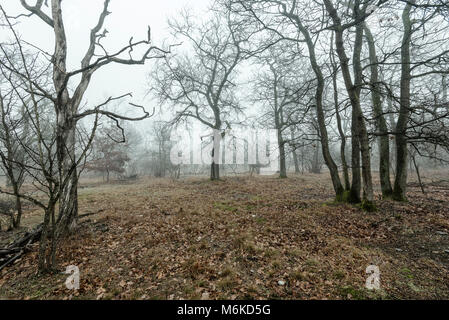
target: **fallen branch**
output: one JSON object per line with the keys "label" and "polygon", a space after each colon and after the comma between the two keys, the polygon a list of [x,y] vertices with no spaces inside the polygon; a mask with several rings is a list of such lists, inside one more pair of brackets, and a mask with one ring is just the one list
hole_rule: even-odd
{"label": "fallen branch", "polygon": [[[27,247],[32,244],[40,240],[43,224],[39,224],[31,231],[27,232],[21,237],[17,239],[6,248],[0,248],[0,271],[17,260],[27,252],[29,251]],[[78,219],[80,219],[97,214],[105,210],[101,209],[95,212],[89,212],[78,216]]]}
{"label": "fallen branch", "polygon": [[[0,271],[1,271],[6,267],[10,265],[20,258],[23,254],[29,251],[28,246],[33,242],[34,238],[30,238],[26,244],[20,250],[16,255],[7,258],[7,261],[0,265]],[[15,248],[11,250],[18,249],[16,248]]]}
{"label": "fallen branch", "polygon": [[17,260],[23,255],[24,251],[23,250],[18,253],[18,254],[11,258],[3,264],[0,267],[0,271],[1,271],[6,267],[11,264],[15,261]]}

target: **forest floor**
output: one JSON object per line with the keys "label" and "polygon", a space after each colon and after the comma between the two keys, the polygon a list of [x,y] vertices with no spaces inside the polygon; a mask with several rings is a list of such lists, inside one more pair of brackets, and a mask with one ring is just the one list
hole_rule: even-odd
{"label": "forest floor", "polygon": [[[203,178],[187,178],[176,181],[165,179],[145,179],[132,184],[83,184],[80,190],[80,213],[103,211],[83,220],[78,231],[63,242],[58,259],[62,271],[70,264],[80,268],[80,290],[71,292],[64,285],[67,274],[36,276],[37,244],[33,245],[34,250],[0,273],[0,298],[7,299],[449,299],[449,186],[447,180],[427,184],[428,196],[424,196],[416,184],[410,183],[409,202],[376,201],[378,211],[369,213],[351,205],[334,203],[330,181],[327,174],[313,175],[306,174],[284,179],[272,177],[228,177],[215,183]],[[365,289],[366,269],[370,265],[377,265],[380,270],[380,290],[372,291]],[[25,224],[33,224],[41,220],[40,213],[34,212],[25,216]]]}

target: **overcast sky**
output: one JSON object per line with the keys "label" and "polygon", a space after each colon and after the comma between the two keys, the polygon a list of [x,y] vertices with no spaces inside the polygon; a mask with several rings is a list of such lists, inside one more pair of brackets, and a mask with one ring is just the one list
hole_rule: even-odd
{"label": "overcast sky", "polygon": [[[174,17],[181,9],[188,7],[198,13],[204,13],[212,0],[111,0],[110,10],[113,13],[106,18],[105,27],[109,31],[108,38],[102,42],[108,50],[116,50],[128,44],[130,37],[134,36],[134,40],[146,39],[147,27],[151,25],[153,42],[158,45],[169,36],[166,22],[168,17]],[[151,103],[144,96],[147,90],[146,86],[148,73],[151,65],[151,61],[144,66],[109,66],[96,73],[86,96],[89,105],[94,105],[103,101],[105,97],[119,95],[130,92],[134,93],[133,102],[147,105]],[[95,25],[102,10],[104,0],[63,0],[63,9],[66,31],[68,37],[69,53],[68,62],[69,68],[76,69],[80,66],[81,59],[87,49],[90,29]],[[51,53],[54,45],[51,29],[37,17],[32,18],[21,18],[18,30],[25,40]],[[19,0],[0,0],[2,5],[10,16],[25,12],[21,6]],[[34,5],[36,0],[27,0],[30,5]],[[148,106],[150,111],[153,106]]]}

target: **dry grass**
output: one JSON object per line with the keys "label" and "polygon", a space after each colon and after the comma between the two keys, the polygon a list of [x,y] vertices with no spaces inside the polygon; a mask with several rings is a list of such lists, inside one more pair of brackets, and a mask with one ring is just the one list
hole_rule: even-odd
{"label": "dry grass", "polygon": [[[288,179],[278,179],[271,177],[236,177],[213,183],[203,178],[190,178],[175,182],[168,180],[146,180],[133,184],[112,184],[90,183],[80,190],[80,213],[103,209],[102,213],[82,225],[77,233],[65,240],[59,256],[60,266],[77,265],[81,272],[81,289],[75,293],[64,288],[65,275],[35,276],[36,250],[0,274],[0,297],[18,299],[86,298],[91,299],[199,299],[205,294],[212,299],[380,299],[449,299],[449,255],[445,250],[449,250],[449,228],[448,189],[433,187],[429,200],[417,192],[418,188],[412,188],[410,202],[405,204],[389,202],[378,203],[379,211],[369,214],[352,205],[334,204],[328,175],[299,175]],[[381,272],[381,290],[376,292],[367,291],[364,287],[366,278],[365,269],[370,264],[379,265]],[[35,213],[26,220],[37,218]]]}

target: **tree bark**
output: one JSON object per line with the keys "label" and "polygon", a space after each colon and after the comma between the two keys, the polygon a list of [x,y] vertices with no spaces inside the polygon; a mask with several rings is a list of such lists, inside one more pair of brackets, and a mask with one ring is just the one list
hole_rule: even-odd
{"label": "tree bark", "polygon": [[282,137],[282,133],[281,130],[278,129],[278,146],[279,150],[280,168],[280,178],[287,178],[286,160],[285,147],[285,143]]}
{"label": "tree bark", "polygon": [[75,145],[76,123],[74,116],[77,110],[79,103],[79,96],[75,99],[70,99],[66,81],[67,73],[66,69],[67,53],[67,44],[60,0],[52,0],[51,5],[54,24],[55,44],[53,75],[53,80],[56,91],[58,95],[55,105],[57,120],[57,140],[58,158],[61,192],[59,203],[58,228],[55,232],[56,241],[69,226],[74,223],[77,215],[77,179],[76,164]]}
{"label": "tree bark", "polygon": [[211,165],[211,174],[210,178],[212,181],[219,180],[220,178],[219,168],[219,164],[216,164],[214,161]]}
{"label": "tree bark", "polygon": [[419,185],[420,185],[421,190],[424,195],[426,194],[426,193],[423,182],[422,181],[419,167],[416,161],[416,157],[415,154],[411,154],[412,163],[413,163],[417,176]]}
{"label": "tree bark", "polygon": [[337,200],[343,200],[344,189],[341,183],[337,166],[332,157],[330,151],[328,134],[325,121],[325,117],[323,105],[323,95],[325,84],[324,77],[316,58],[315,49],[315,45],[308,31],[302,24],[298,16],[293,16],[293,18],[296,23],[299,30],[304,37],[308,48],[310,62],[313,70],[317,78],[317,86],[315,96],[316,105],[322,151],[324,160],[329,170]]}
{"label": "tree bark", "polygon": [[274,67],[270,65],[271,68],[274,75],[273,89],[274,99],[274,115],[275,125],[277,132],[277,139],[279,152],[280,170],[280,178],[287,178],[286,161],[285,144],[282,133],[283,125],[283,105],[279,102],[278,87],[278,77],[276,71]]}
{"label": "tree bark", "polygon": [[47,254],[48,238],[51,216],[54,215],[54,206],[50,205],[45,211],[44,220],[42,226],[42,231],[40,237],[39,245],[39,249],[38,268],[39,272],[47,272],[52,267],[50,262],[48,260]]}
{"label": "tree bark", "polygon": [[16,208],[17,213],[15,217],[14,219],[13,217],[13,228],[19,228],[21,224],[22,212],[22,205],[19,189],[17,185],[18,184],[14,184],[14,192],[15,196]]}
{"label": "tree bark", "polygon": [[[299,161],[296,149],[296,147],[293,147],[291,151],[294,163],[295,171],[296,174],[300,173]],[[295,134],[293,130],[291,132],[291,141],[294,141],[295,137]]]}
{"label": "tree bark", "polygon": [[[362,82],[362,68],[360,59],[363,40],[363,22],[356,24],[356,36],[354,46],[353,62],[354,74],[354,82],[353,84],[349,67],[349,59],[346,55],[343,37],[343,29],[340,18],[335,8],[330,0],[324,0],[325,6],[335,25],[335,39],[337,54],[338,54],[346,88],[348,93],[353,110],[353,161],[352,165],[353,169],[353,185],[351,189],[351,196],[353,201],[358,201],[359,196],[358,183],[358,173],[356,169],[359,156],[357,150],[359,145],[362,157],[363,195],[364,204],[367,208],[373,203],[373,190],[371,172],[371,161],[369,141],[367,130],[360,103],[360,94]],[[360,16],[359,0],[354,5],[354,18],[357,20]]]}
{"label": "tree bark", "polygon": [[331,41],[331,51],[330,55],[333,72],[332,78],[333,84],[334,98],[334,102],[336,114],[337,126],[338,130],[341,140],[340,150],[344,181],[345,185],[345,190],[348,191],[351,189],[351,186],[349,178],[349,170],[346,158],[346,136],[344,131],[342,125],[341,117],[339,108],[338,85],[337,79],[338,73],[338,68],[335,62],[334,56],[333,45],[333,40],[334,34],[332,34]]}
{"label": "tree bark", "polygon": [[[216,161],[220,155],[220,153],[221,141],[216,142],[215,139],[215,134],[213,137],[213,142],[212,140],[213,145],[211,153],[212,160],[211,167],[210,177],[211,181],[220,180],[220,169],[219,165]],[[218,156],[216,156],[216,151],[218,154]],[[218,151],[216,149],[217,147]]]}
{"label": "tree bark", "polygon": [[373,109],[374,116],[376,117],[376,123],[377,129],[380,135],[379,142],[379,171],[382,194],[383,198],[387,198],[391,197],[393,192],[390,177],[390,151],[388,129],[382,105],[380,89],[381,90],[378,73],[378,62],[374,39],[371,32],[365,23],[364,28],[369,49],[369,54],[371,74],[370,84],[371,90]]}
{"label": "tree bark", "polygon": [[[410,17],[410,13],[412,6],[409,2],[403,10],[402,18],[404,29],[401,50],[401,65],[400,102],[400,106],[399,115],[396,127],[396,175],[393,193],[393,199],[399,201],[406,201],[407,168],[407,157],[408,153],[406,131],[408,120],[409,122],[411,101],[410,102],[411,63],[410,52],[412,29],[412,25]],[[414,4],[413,0],[410,2]]]}
{"label": "tree bark", "polygon": [[319,161],[319,148],[320,143],[321,142],[317,141],[317,144],[315,148],[314,147],[314,152],[311,169],[311,173],[316,174],[320,174],[321,172],[321,167]]}

